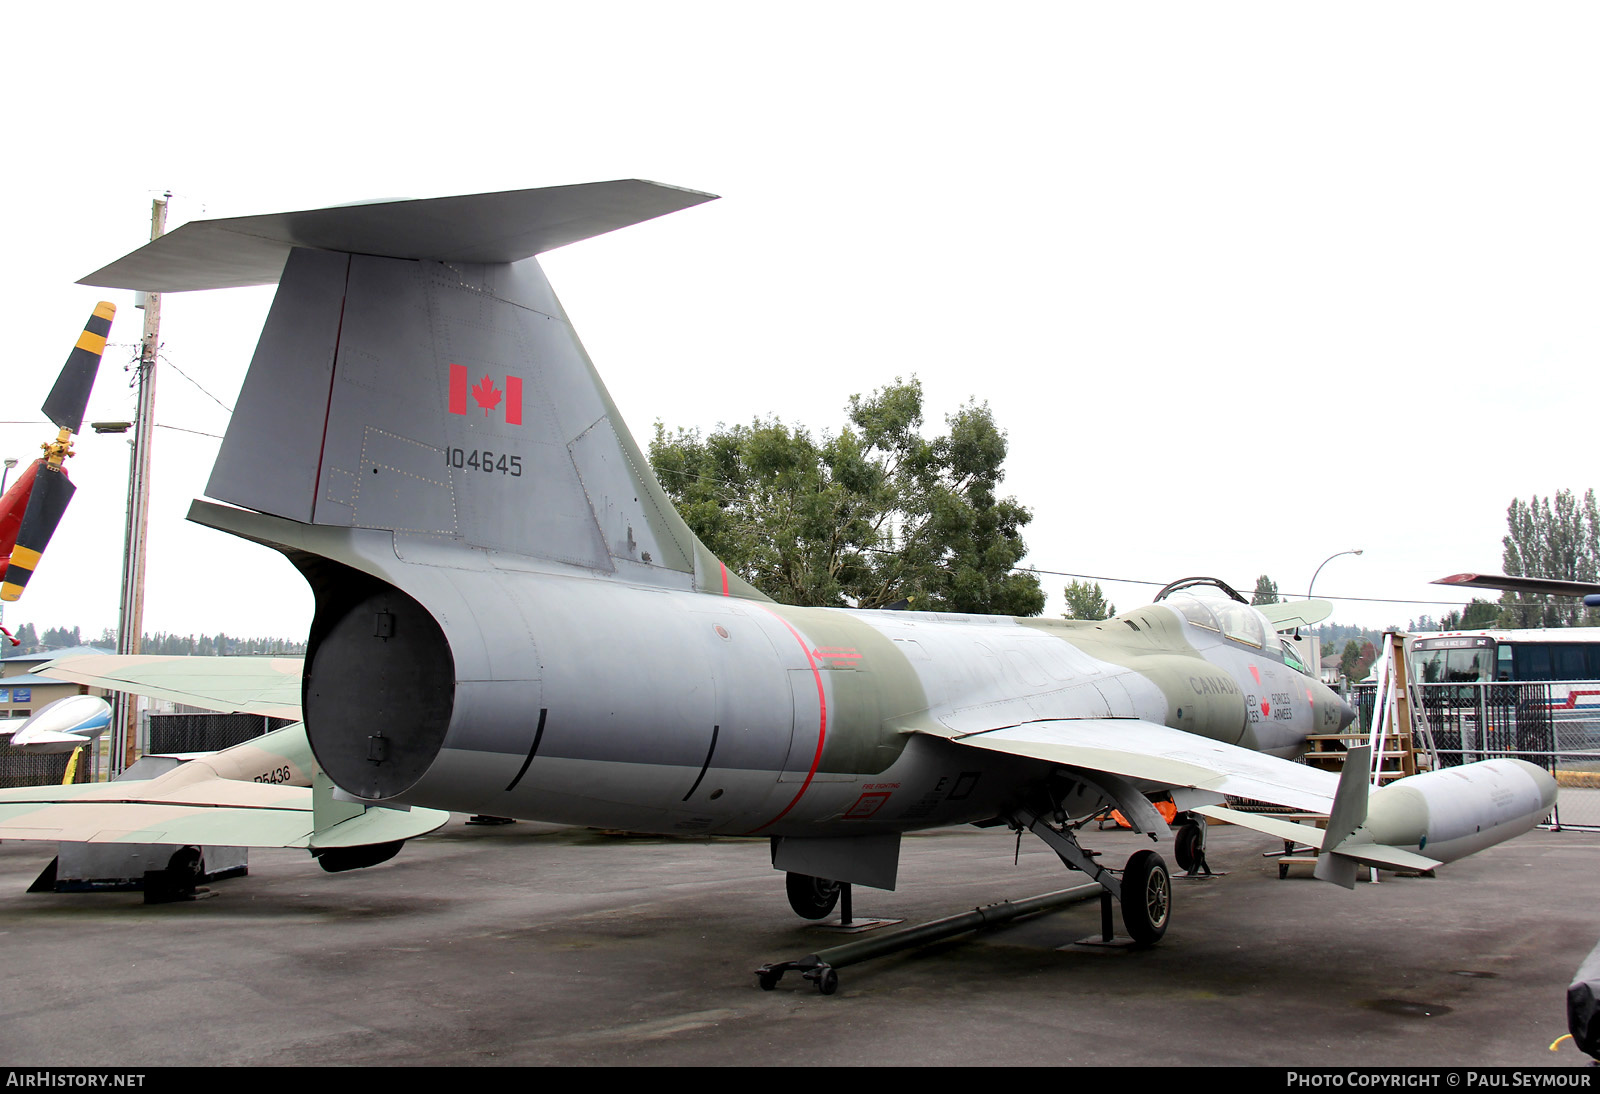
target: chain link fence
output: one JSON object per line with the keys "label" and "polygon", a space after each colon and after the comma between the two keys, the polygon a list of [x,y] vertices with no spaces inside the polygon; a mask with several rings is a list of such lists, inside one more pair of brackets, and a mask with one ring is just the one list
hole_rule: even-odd
{"label": "chain link fence", "polygon": [[[4,738],[0,738],[0,788],[38,786],[62,783],[71,757],[68,753],[48,754],[30,754],[11,747]],[[74,772],[74,782],[87,782],[90,778],[90,765],[85,758],[81,758]]]}
{"label": "chain link fence", "polygon": [[[1555,776],[1561,789],[1552,819],[1553,827],[1600,829],[1600,681],[1432,683],[1414,685],[1421,696],[1421,710],[1441,768],[1502,756],[1517,757],[1547,769]],[[1352,701],[1359,711],[1359,726],[1371,727],[1375,692],[1373,684],[1353,688]],[[1426,751],[1428,742],[1418,732],[1415,746]]]}
{"label": "chain link fence", "polygon": [[289,724],[291,720],[252,714],[183,713],[179,714],[149,714],[148,719],[148,752],[159,754],[217,751],[238,744]]}

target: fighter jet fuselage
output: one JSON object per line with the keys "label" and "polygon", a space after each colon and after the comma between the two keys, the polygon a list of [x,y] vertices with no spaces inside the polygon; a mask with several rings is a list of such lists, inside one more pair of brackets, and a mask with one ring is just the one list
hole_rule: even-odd
{"label": "fighter jet fuselage", "polygon": [[[1184,595],[1098,623],[796,607],[729,595],[641,587],[579,574],[390,566],[383,581],[345,575],[324,594],[307,660],[305,722],[319,758],[338,784],[361,797],[584,825],[668,833],[814,835],[844,824],[863,833],[985,820],[1005,812],[1021,779],[1020,762],[996,755],[993,772],[947,740],[1035,722],[1094,719],[1154,723],[1223,743],[1282,756],[1299,754],[1309,731],[1346,725],[1349,709],[1324,685],[1287,666],[1270,623],[1248,606]],[[482,658],[488,669],[452,672]],[[504,639],[486,648],[485,632]]]}

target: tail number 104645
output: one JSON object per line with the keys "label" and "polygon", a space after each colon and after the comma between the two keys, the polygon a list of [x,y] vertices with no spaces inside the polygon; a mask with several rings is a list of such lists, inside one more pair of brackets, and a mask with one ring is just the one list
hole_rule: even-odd
{"label": "tail number 104645", "polygon": [[456,447],[445,447],[444,453],[447,466],[457,469],[468,469],[517,477],[522,476],[522,465],[520,456],[495,453],[489,450],[466,450]]}

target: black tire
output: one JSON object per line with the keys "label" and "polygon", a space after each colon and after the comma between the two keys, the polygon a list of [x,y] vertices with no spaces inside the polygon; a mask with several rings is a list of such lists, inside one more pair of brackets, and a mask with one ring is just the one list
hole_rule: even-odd
{"label": "black tire", "polygon": [[764,991],[770,991],[774,990],[782,976],[782,972],[770,970],[762,970],[757,973],[759,987]]}
{"label": "black tire", "polygon": [[1138,946],[1152,946],[1162,938],[1170,920],[1172,905],[1172,889],[1170,875],[1162,858],[1154,851],[1140,850],[1129,859],[1121,879],[1121,900],[1123,920],[1129,935]]}
{"label": "black tire", "polygon": [[180,848],[171,855],[166,868],[166,872],[175,887],[181,890],[193,890],[204,876],[204,862],[201,850],[196,847],[188,846]]}
{"label": "black tire", "polygon": [[1186,873],[1194,871],[1204,858],[1205,838],[1206,833],[1204,825],[1191,822],[1180,826],[1174,842],[1174,852],[1176,864]]}
{"label": "black tire", "polygon": [[837,972],[831,968],[823,969],[817,980],[817,987],[820,993],[825,996],[830,996],[836,993],[839,983]]}
{"label": "black tire", "polygon": [[786,891],[791,908],[801,917],[810,920],[819,920],[828,916],[838,903],[842,887],[839,882],[789,871],[786,875]]}

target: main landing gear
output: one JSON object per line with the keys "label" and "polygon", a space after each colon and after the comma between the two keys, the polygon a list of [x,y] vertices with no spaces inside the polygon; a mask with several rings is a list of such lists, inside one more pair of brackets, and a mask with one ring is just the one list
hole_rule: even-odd
{"label": "main landing gear", "polygon": [[801,917],[810,920],[820,920],[826,918],[839,902],[842,886],[839,882],[789,871],[786,875],[786,891],[791,908]]}
{"label": "main landing gear", "polygon": [[1025,809],[1017,809],[1007,818],[1015,829],[1027,829],[1044,841],[1070,869],[1082,871],[1102,887],[1102,919],[1101,944],[1114,944],[1111,908],[1112,897],[1121,904],[1123,924],[1132,943],[1137,946],[1152,946],[1162,938],[1170,921],[1172,906],[1172,883],[1166,864],[1159,854],[1147,849],[1137,851],[1129,859],[1119,877],[1096,862],[1097,853],[1083,850],[1070,827],[1053,825],[1038,814]]}
{"label": "main landing gear", "polygon": [[1196,819],[1193,814],[1184,814],[1179,819],[1179,826],[1174,841],[1174,856],[1177,864],[1189,877],[1212,876],[1212,871],[1205,858],[1206,826],[1204,819]]}

